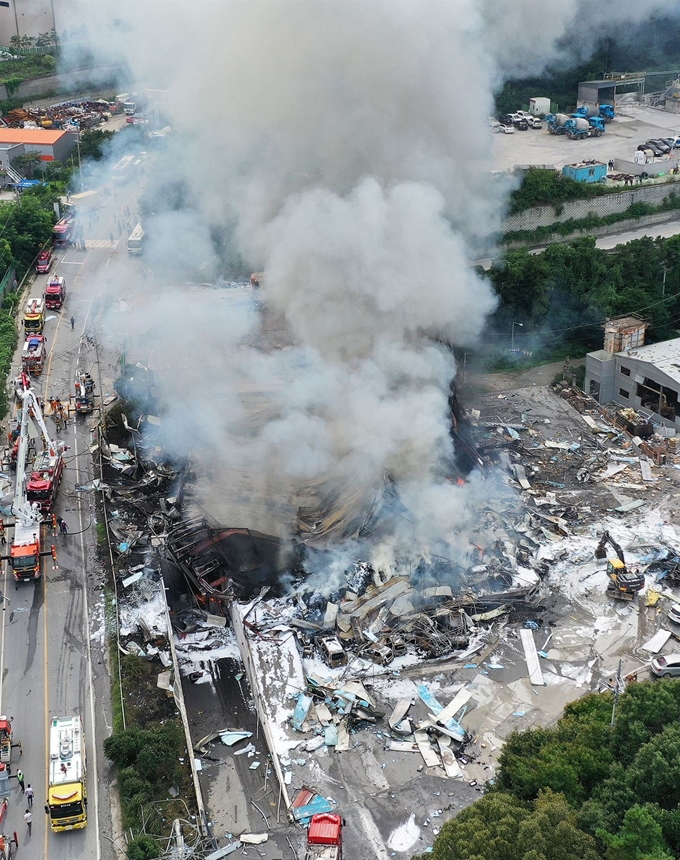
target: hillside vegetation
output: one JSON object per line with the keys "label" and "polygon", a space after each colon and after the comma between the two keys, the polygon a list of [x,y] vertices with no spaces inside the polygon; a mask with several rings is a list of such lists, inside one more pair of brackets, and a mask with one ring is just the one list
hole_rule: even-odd
{"label": "hillside vegetation", "polygon": [[618,702],[615,726],[611,726],[613,694],[593,694],[569,705],[555,727],[512,734],[502,750],[497,781],[483,798],[443,826],[431,852],[417,860],[624,860],[672,860],[680,857],[680,682],[670,680],[631,684]]}

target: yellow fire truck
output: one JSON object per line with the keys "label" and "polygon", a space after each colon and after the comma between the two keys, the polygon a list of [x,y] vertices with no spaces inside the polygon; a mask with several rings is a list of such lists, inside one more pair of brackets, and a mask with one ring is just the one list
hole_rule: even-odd
{"label": "yellow fire truck", "polygon": [[48,773],[48,799],[49,817],[52,830],[56,832],[84,828],[87,824],[86,752],[81,717],[71,717],[53,718],[50,727],[50,743]]}

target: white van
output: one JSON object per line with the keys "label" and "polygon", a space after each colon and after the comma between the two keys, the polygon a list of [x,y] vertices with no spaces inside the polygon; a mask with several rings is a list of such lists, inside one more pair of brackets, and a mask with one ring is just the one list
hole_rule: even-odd
{"label": "white van", "polygon": [[141,255],[143,252],[143,248],[145,237],[145,232],[141,224],[137,224],[130,235],[127,241],[127,250],[130,255]]}

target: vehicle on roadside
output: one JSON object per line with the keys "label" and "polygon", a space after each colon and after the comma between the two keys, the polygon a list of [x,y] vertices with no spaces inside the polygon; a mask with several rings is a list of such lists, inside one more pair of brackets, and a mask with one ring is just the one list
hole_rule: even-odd
{"label": "vehicle on roadside", "polygon": [[512,125],[507,125],[499,122],[499,129],[498,129],[501,133],[508,134],[513,134],[515,130]]}
{"label": "vehicle on roadside", "polygon": [[49,273],[53,260],[51,246],[40,251],[36,264],[36,273],[40,274]]}
{"label": "vehicle on roadside", "polygon": [[667,613],[668,621],[680,625],[680,604],[672,604]]}
{"label": "vehicle on roadside", "polygon": [[651,670],[654,675],[661,678],[680,677],[680,653],[675,653],[656,657],[651,662]]}
{"label": "vehicle on roadside", "polygon": [[146,234],[141,224],[137,224],[130,235],[127,241],[127,250],[129,255],[141,255],[143,251]]}

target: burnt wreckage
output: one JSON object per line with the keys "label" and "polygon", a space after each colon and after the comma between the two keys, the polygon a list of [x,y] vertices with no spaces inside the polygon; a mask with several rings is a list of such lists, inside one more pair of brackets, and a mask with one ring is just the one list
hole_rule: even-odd
{"label": "burnt wreckage", "polygon": [[232,528],[214,525],[204,518],[192,518],[184,521],[173,529],[168,536],[167,547],[172,559],[182,572],[206,610],[224,615],[229,603],[236,597],[246,597],[256,592],[263,586],[275,586],[284,575],[301,570],[305,547],[294,542],[245,528]]}

